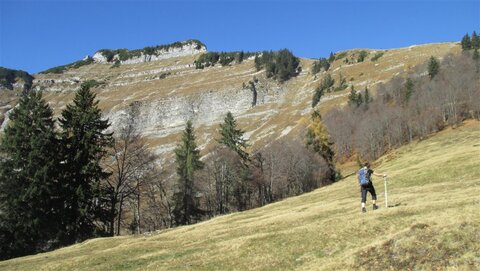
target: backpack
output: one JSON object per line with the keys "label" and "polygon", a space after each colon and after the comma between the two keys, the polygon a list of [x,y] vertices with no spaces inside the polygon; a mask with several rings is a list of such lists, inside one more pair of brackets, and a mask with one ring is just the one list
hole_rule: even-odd
{"label": "backpack", "polygon": [[362,168],[358,171],[358,179],[361,186],[366,186],[370,185],[370,181],[368,177],[368,169]]}

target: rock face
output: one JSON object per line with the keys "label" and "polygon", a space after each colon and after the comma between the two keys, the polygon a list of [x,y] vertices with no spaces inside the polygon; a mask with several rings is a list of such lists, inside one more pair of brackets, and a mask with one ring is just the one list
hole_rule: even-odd
{"label": "rock face", "polygon": [[[117,67],[111,64],[120,58],[121,50],[110,51],[109,59],[99,51],[93,57],[94,63],[75,68],[71,68],[60,74],[36,74],[32,89],[43,91],[45,98],[58,115],[65,106],[72,101],[74,93],[84,81],[95,80],[98,84],[93,88],[105,117],[109,119],[112,131],[117,131],[122,125],[128,107],[133,105],[138,107],[138,128],[146,138],[151,148],[163,157],[172,157],[174,149],[187,120],[192,120],[200,149],[208,149],[218,136],[218,124],[222,122],[227,112],[232,113],[254,149],[258,149],[282,137],[303,136],[305,126],[312,111],[311,104],[314,92],[321,82],[325,73],[311,74],[312,59],[301,59],[302,72],[297,76],[281,84],[271,78],[267,78],[263,70],[257,71],[253,59],[249,59],[222,67],[218,64],[202,69],[195,69],[194,61],[198,58],[198,54],[207,51],[204,45],[189,42],[170,47],[164,47],[151,54],[145,54],[146,49],[134,52]],[[348,79],[348,84],[358,89],[367,87],[375,92],[375,85],[388,80],[395,75],[424,62],[433,54],[437,57],[461,50],[457,44],[446,44],[390,50],[375,62],[367,61],[345,65],[342,59],[333,62],[328,73],[338,82],[340,77]],[[324,95],[318,106],[322,114],[334,107],[345,103],[350,87],[345,90]],[[10,108],[5,107],[0,113],[4,113],[16,105],[13,101]]]}
{"label": "rock face", "polygon": [[[182,131],[187,120],[191,120],[195,126],[215,126],[222,122],[227,112],[231,112],[235,116],[242,116],[252,109],[253,92],[247,88],[240,88],[238,89],[227,89],[219,91],[215,90],[207,90],[189,95],[170,96],[153,101],[145,101],[136,103],[139,114],[138,119],[138,127],[145,135],[153,137],[165,137]],[[257,105],[261,105],[274,104],[284,96],[286,88],[267,89],[263,89],[257,93]],[[126,113],[126,109],[120,110],[113,110],[107,113],[106,117],[110,119],[112,123],[112,127],[121,127],[122,118]],[[260,115],[267,115],[271,112],[261,112]]]}
{"label": "rock face", "polygon": [[193,42],[182,42],[182,46],[173,46],[166,49],[155,50],[152,54],[146,54],[145,52],[141,52],[139,56],[132,57],[125,60],[122,60],[119,54],[114,54],[111,61],[108,60],[104,53],[100,51],[95,53],[93,57],[95,63],[110,63],[114,62],[118,60],[122,64],[136,64],[146,62],[156,61],[163,60],[171,58],[187,56],[194,55],[199,53],[206,52],[206,47],[197,43]]}
{"label": "rock face", "polygon": [[93,57],[95,63],[108,63],[107,57],[105,56],[100,52],[96,52]]}

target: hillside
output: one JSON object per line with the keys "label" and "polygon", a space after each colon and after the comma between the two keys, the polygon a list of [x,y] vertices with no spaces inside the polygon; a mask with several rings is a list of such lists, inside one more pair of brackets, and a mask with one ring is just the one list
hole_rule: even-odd
{"label": "hillside", "polygon": [[[95,89],[105,116],[109,118],[113,127],[117,127],[126,108],[134,102],[140,107],[140,129],[148,139],[151,147],[164,161],[169,161],[180,134],[187,120],[191,118],[196,129],[199,142],[204,155],[215,142],[218,126],[227,112],[231,111],[248,137],[253,149],[257,149],[274,140],[288,135],[295,136],[303,132],[304,124],[302,120],[310,115],[312,98],[315,89],[320,83],[326,72],[321,72],[316,75],[311,74],[312,59],[301,59],[302,73],[282,84],[266,78],[263,71],[256,72],[252,57],[239,64],[233,64],[223,67],[219,64],[203,69],[195,69],[194,61],[207,49],[202,46],[200,50],[189,49],[183,53],[176,52],[168,57],[160,58],[156,61],[143,61],[138,60],[117,66],[110,62],[89,61],[71,68],[59,73],[45,73],[35,74],[34,89],[44,90],[44,96],[58,114],[72,99],[75,91],[83,81],[94,80],[99,84]],[[333,62],[329,72],[338,84],[340,77],[346,79],[348,85],[360,90],[366,87],[374,91],[377,84],[387,81],[397,74],[412,72],[412,68],[423,63],[431,56],[441,58],[447,54],[460,52],[461,48],[457,43],[441,43],[421,45],[389,50],[366,50],[368,54],[363,62],[355,63],[361,49],[356,49],[337,53],[338,59]],[[346,102],[349,88],[342,91],[327,93],[318,106],[323,113],[330,109]],[[255,84],[258,94],[256,106],[252,106],[253,95],[247,84],[255,78],[258,80]],[[383,52],[382,56],[375,61],[370,60],[379,52]],[[15,103],[10,100],[9,109]]]}
{"label": "hillside", "polygon": [[374,162],[374,169],[388,174],[389,208],[384,208],[383,185],[379,178],[374,179],[381,208],[372,212],[370,204],[367,214],[360,213],[359,195],[355,175],[334,184],[297,197],[287,199],[258,209],[222,216],[194,225],[137,236],[92,239],[79,244],[47,253],[0,262],[0,270],[97,270],[366,270],[480,270],[480,214],[478,210],[480,206],[480,143],[480,122],[469,121],[454,129],[447,129],[427,139],[402,147]]}

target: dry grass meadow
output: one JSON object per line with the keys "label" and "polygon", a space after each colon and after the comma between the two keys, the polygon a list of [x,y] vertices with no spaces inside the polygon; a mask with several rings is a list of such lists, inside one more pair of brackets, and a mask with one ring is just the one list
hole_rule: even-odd
{"label": "dry grass meadow", "polygon": [[432,137],[408,145],[390,153],[374,163],[374,169],[388,174],[389,208],[385,208],[383,181],[379,178],[374,179],[381,208],[373,212],[370,203],[366,214],[360,213],[359,190],[354,175],[334,184],[297,197],[290,198],[258,209],[223,216],[201,223],[144,235],[94,239],[51,252],[0,262],[0,270],[480,270],[480,122],[470,121],[455,129],[447,129]]}

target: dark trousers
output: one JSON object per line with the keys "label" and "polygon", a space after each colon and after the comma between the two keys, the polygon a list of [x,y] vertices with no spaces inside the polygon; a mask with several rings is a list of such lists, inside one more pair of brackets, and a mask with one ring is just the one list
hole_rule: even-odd
{"label": "dark trousers", "polygon": [[370,185],[365,186],[361,186],[361,197],[362,201],[360,202],[364,203],[366,202],[367,194],[368,191],[371,194],[372,198],[372,200],[376,200],[377,199],[375,189],[372,183],[368,184]]}

